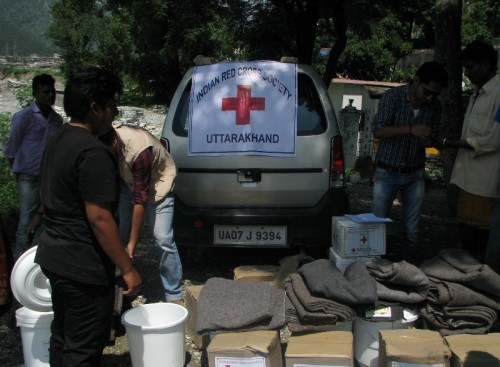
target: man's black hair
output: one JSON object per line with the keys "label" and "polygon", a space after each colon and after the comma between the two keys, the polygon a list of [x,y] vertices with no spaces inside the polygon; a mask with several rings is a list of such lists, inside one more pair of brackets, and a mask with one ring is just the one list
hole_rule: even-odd
{"label": "man's black hair", "polygon": [[497,71],[498,54],[492,45],[486,43],[479,40],[475,40],[470,43],[463,49],[462,54],[462,62],[471,61],[479,63],[486,61],[488,61],[490,65],[490,69],[493,73]]}
{"label": "man's black hair", "polygon": [[34,94],[39,86],[54,86],[55,84],[55,80],[51,75],[47,74],[39,74],[34,77],[32,81],[32,92],[34,96]]}
{"label": "man's black hair", "polygon": [[434,61],[429,61],[431,62],[426,62],[421,65],[417,71],[416,74],[419,78],[421,82],[425,84],[429,84],[430,82],[434,82],[444,87],[448,87],[448,74],[446,70],[442,64],[438,62]]}
{"label": "man's black hair", "polygon": [[92,67],[77,71],[71,74],[65,87],[63,104],[66,115],[74,119],[79,120],[83,120],[90,110],[90,106],[94,102],[103,108],[105,107],[107,102],[114,97],[121,94],[123,90],[122,81],[118,76],[106,69],[95,67]]}

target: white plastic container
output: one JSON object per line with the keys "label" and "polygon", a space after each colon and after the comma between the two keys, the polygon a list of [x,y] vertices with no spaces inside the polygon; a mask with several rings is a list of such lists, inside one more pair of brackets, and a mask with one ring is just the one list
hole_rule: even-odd
{"label": "white plastic container", "polygon": [[49,346],[51,333],[50,330],[50,326],[53,319],[53,312],[41,312],[31,310],[25,307],[22,307],[16,310],[16,316],[17,324],[20,328],[23,349],[24,365],[26,367],[49,367]]}
{"label": "white plastic container", "polygon": [[356,317],[353,324],[354,352],[354,357],[360,367],[378,367],[379,339],[378,331],[383,330],[407,329],[412,327],[418,318],[418,312],[408,309],[404,309],[404,317],[402,320],[392,321],[371,321],[367,319]]}
{"label": "white plastic container", "polygon": [[156,303],[142,305],[127,311],[122,315],[122,323],[126,329],[127,336],[132,364],[133,367],[183,367],[185,362],[185,329],[188,313],[187,309],[179,305],[171,303]]}
{"label": "white plastic container", "polygon": [[14,297],[24,306],[16,310],[16,320],[20,330],[22,340],[24,363],[24,367],[49,367],[49,346],[51,333],[50,326],[54,316],[52,310],[51,291],[49,282],[41,270],[40,266],[34,262],[37,246],[29,249],[21,255],[14,265],[12,270],[10,283]]}

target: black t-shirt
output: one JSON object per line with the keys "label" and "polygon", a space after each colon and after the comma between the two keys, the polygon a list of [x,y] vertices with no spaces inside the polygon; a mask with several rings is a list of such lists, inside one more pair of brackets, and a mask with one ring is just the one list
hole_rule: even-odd
{"label": "black t-shirt", "polygon": [[41,181],[40,193],[45,212],[46,226],[40,238],[35,261],[43,267],[61,276],[85,283],[106,285],[114,279],[114,265],[101,248],[96,239],[86,216],[84,202],[109,203],[113,209],[117,199],[117,167],[114,158],[102,143],[85,129],[65,124],[54,133],[47,143],[43,154],[40,177]]}

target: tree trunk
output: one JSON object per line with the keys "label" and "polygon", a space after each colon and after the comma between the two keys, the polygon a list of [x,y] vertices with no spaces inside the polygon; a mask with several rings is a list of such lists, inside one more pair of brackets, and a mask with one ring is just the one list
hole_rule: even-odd
{"label": "tree trunk", "polygon": [[317,29],[318,15],[318,0],[309,0],[304,5],[301,12],[298,14],[299,28],[301,31],[297,35],[297,40],[298,58],[300,63],[312,64]]}
{"label": "tree trunk", "polygon": [[[442,63],[446,68],[449,74],[449,86],[443,90],[440,98],[442,103],[441,133],[443,137],[447,137],[451,139],[458,139],[461,134],[463,119],[462,78],[461,49],[461,24],[462,0],[436,0],[435,45],[435,60]],[[453,149],[444,149],[440,153],[445,182],[449,183],[450,178],[457,152]],[[448,196],[451,214],[454,215],[456,208],[456,187],[448,185]]]}
{"label": "tree trunk", "polygon": [[323,81],[327,88],[329,87],[331,80],[336,74],[336,72],[338,61],[347,44],[347,23],[344,3],[341,1],[336,1],[331,4],[330,10],[334,25],[335,42],[331,50],[330,50],[327,62],[323,76]]}

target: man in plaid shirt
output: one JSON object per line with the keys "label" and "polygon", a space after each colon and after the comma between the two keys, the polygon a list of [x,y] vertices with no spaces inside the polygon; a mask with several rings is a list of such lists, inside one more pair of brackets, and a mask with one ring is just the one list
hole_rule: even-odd
{"label": "man in plaid shirt", "polygon": [[422,64],[412,81],[408,84],[396,87],[384,93],[379,103],[377,112],[373,121],[373,132],[375,139],[381,139],[376,157],[377,166],[373,191],[372,213],[379,217],[388,217],[394,200],[397,194],[401,193],[403,208],[403,223],[404,239],[398,259],[414,263],[417,252],[418,229],[425,190],[425,148],[429,146],[441,147],[437,135],[439,130],[441,109],[440,103],[436,98],[448,83],[448,77],[445,68],[439,63],[433,61]]}

